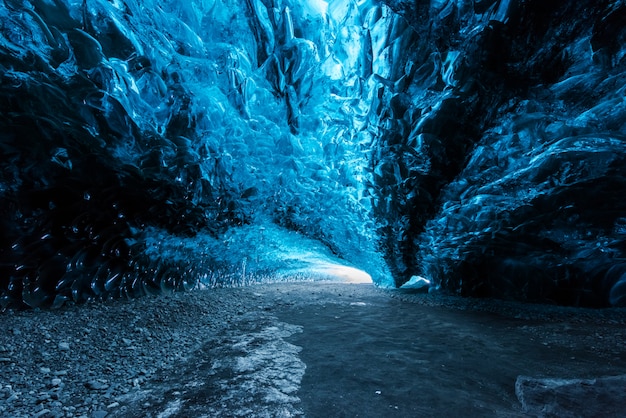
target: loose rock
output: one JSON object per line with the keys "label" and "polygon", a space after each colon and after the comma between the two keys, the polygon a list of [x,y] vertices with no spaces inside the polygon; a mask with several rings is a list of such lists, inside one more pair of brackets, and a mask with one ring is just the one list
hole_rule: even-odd
{"label": "loose rock", "polygon": [[85,382],[85,387],[87,387],[87,389],[99,391],[102,390],[106,390],[109,386],[109,385],[102,383],[98,381],[90,381],[86,383]]}
{"label": "loose rock", "polygon": [[46,416],[46,415],[50,414],[50,410],[46,409],[44,409],[33,415],[33,417],[37,418]]}

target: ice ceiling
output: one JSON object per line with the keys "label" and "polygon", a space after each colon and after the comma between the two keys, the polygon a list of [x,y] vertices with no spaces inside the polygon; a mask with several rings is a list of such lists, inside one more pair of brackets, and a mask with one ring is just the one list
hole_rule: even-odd
{"label": "ice ceiling", "polygon": [[1,0],[0,9],[0,306],[59,306],[68,301],[135,295],[193,287],[241,284],[269,279],[331,275],[341,264],[365,270],[381,286],[397,286],[418,275],[429,279],[434,288],[461,294],[594,307],[626,304],[626,57],[626,4],[622,1],[552,2],[532,0],[431,1],[317,0]]}

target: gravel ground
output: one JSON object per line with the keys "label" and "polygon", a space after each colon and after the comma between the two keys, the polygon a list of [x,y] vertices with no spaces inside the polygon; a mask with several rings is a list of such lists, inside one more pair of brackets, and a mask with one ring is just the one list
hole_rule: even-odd
{"label": "gravel ground", "polygon": [[199,291],[155,297],[146,297],[130,301],[121,300],[89,303],[81,306],[69,306],[53,311],[37,310],[4,312],[0,325],[0,415],[8,417],[103,417],[113,412],[119,412],[120,400],[137,391],[159,371],[170,369],[199,347],[201,343],[245,309],[244,303],[236,297],[237,289],[217,289],[210,291]]}
{"label": "gravel ground", "polygon": [[520,331],[549,344],[556,340],[562,345],[588,342],[594,351],[611,359],[624,356],[623,347],[624,335],[620,331],[626,323],[626,313],[623,309],[587,310],[455,298],[376,289],[372,286],[329,283],[281,283],[226,289],[201,290],[164,296],[142,298],[130,301],[122,300],[89,303],[79,306],[67,306],[57,310],[8,311],[1,314],[0,333],[0,417],[78,417],[97,418],[132,415],[127,409],[155,379],[182,364],[205,343],[243,317],[264,319],[280,308],[301,304],[324,304],[332,297],[378,297],[454,311],[462,310],[494,313],[507,318],[526,321]]}

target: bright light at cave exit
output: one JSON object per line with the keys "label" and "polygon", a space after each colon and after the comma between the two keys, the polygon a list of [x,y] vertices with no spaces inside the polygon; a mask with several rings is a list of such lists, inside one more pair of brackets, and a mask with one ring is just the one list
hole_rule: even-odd
{"label": "bright light at cave exit", "polygon": [[344,265],[328,263],[319,263],[310,269],[311,272],[347,283],[372,283],[373,281],[371,275],[362,270]]}

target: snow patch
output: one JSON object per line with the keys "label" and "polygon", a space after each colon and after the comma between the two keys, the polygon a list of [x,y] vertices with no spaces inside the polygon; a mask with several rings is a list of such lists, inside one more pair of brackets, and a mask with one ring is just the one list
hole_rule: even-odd
{"label": "snow patch", "polygon": [[283,339],[302,331],[302,327],[285,323],[279,323],[245,335],[235,335],[231,340],[231,349],[220,359],[213,363],[211,374],[219,378],[215,385],[220,399],[212,404],[210,412],[215,416],[248,416],[289,417],[303,415],[295,405],[301,402],[297,395],[306,366],[299,358],[300,347],[287,342]]}
{"label": "snow patch", "polygon": [[165,410],[162,412],[158,414],[157,418],[168,418],[174,415],[179,412],[183,403],[182,400],[178,399],[168,403]]}

